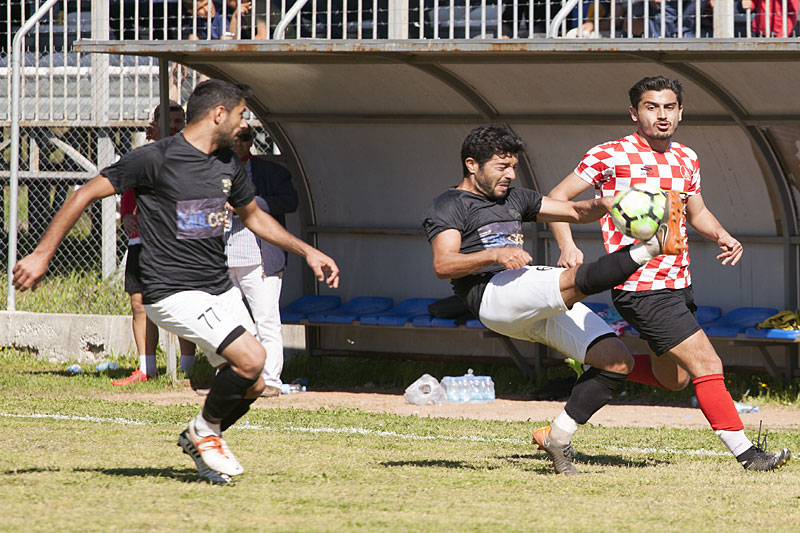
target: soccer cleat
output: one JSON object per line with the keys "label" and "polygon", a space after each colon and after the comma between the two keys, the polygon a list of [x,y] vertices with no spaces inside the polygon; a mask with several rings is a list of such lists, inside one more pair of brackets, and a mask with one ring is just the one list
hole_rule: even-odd
{"label": "soccer cleat", "polygon": [[584,372],[583,364],[569,357],[564,359],[565,364],[571,368],[577,375],[579,378]]}
{"label": "soccer cleat", "polygon": [[667,195],[667,208],[664,216],[654,237],[658,241],[660,252],[667,255],[678,255],[685,251],[688,247],[681,233],[681,221],[684,215],[684,205],[679,193],[675,191],[665,191]]}
{"label": "soccer cleat", "polygon": [[551,459],[556,473],[571,476],[579,474],[577,470],[572,463],[575,456],[575,451],[571,444],[561,445],[551,441],[549,437],[551,426],[549,425],[533,431],[533,443],[537,444],[539,449],[544,450]]}
{"label": "soccer cleat", "polygon": [[241,474],[245,471],[229,449],[225,441],[221,436],[213,435],[206,437],[200,437],[195,433],[194,419],[189,422],[186,432],[191,442],[197,450],[203,462],[210,468],[222,474],[233,476]]}
{"label": "soccer cleat", "polygon": [[230,483],[232,480],[230,476],[215,471],[208,467],[204,461],[199,451],[192,441],[188,434],[188,430],[184,430],[179,436],[178,445],[182,448],[184,453],[190,456],[194,460],[199,476],[215,484],[223,484]]}
{"label": "soccer cleat", "polygon": [[791,451],[784,447],[781,451],[771,452],[766,452],[767,444],[767,436],[766,429],[763,438],[761,436],[761,423],[760,425],[756,443],[753,447],[754,455],[749,459],[741,462],[742,466],[747,470],[754,471],[769,471],[778,469],[791,459]]}
{"label": "soccer cleat", "polygon": [[135,369],[131,375],[125,378],[120,380],[112,381],[112,385],[117,386],[125,386],[137,383],[145,382],[149,379],[147,375],[139,370],[140,369]]}
{"label": "soccer cleat", "polygon": [[769,471],[778,469],[791,459],[791,451],[784,447],[781,451],[769,452],[763,450],[757,449],[754,456],[749,460],[742,463],[745,470],[756,471]]}

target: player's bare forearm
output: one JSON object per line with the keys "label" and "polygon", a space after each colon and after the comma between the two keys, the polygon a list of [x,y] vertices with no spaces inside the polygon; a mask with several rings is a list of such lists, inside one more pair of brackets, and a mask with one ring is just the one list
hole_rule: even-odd
{"label": "player's bare forearm", "polygon": [[613,203],[613,198],[607,197],[578,201],[577,202],[557,200],[547,197],[543,197],[540,211],[537,216],[537,220],[545,222],[556,222],[589,223],[599,220],[611,207]]}
{"label": "player's bare forearm", "polygon": [[728,232],[705,205],[700,195],[689,196],[686,207],[686,217],[688,222],[704,237],[717,243],[721,251],[716,257],[724,265],[736,265],[743,254],[743,245]]}
{"label": "player's bare forearm", "polygon": [[287,251],[303,257],[319,281],[324,281],[329,287],[336,288],[339,282],[339,270],[334,260],[307,243],[296,237],[283,228],[274,218],[260,209],[254,200],[247,205],[235,208],[243,224],[260,238]]}
{"label": "player's bare forearm", "polygon": [[14,285],[16,289],[23,291],[29,288],[36,288],[47,269],[49,262],[63,238],[74,225],[85,209],[96,200],[115,193],[114,189],[109,180],[102,175],[98,175],[70,196],[55,216],[40,242],[32,253],[20,260],[13,269]]}
{"label": "player's bare forearm", "polygon": [[439,279],[454,279],[466,276],[492,266],[499,265],[507,269],[521,268],[533,260],[524,249],[513,247],[488,249],[466,254],[460,252],[461,242],[461,233],[454,229],[448,229],[435,236],[431,242],[434,257],[433,262],[434,271]]}
{"label": "player's bare forearm", "polygon": [[240,219],[244,225],[260,238],[287,251],[304,257],[313,247],[291,234],[284,228],[270,215],[257,206],[255,199],[246,205],[234,208]]}
{"label": "player's bare forearm", "polygon": [[[569,224],[562,222],[551,222],[550,226],[560,250],[561,254],[557,262],[557,266],[569,268],[579,265],[583,262],[583,253],[575,244]],[[553,188],[547,196],[555,200],[566,201],[572,200],[590,187],[589,183],[582,179],[574,172],[572,172]]]}
{"label": "player's bare forearm", "polygon": [[469,254],[464,254],[456,252],[452,253],[434,253],[434,272],[439,279],[454,279],[463,277],[497,264],[493,250],[486,250]]}

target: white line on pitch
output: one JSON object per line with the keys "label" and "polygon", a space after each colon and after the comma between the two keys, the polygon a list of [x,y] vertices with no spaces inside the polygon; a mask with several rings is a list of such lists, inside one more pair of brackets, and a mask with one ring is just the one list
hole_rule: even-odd
{"label": "white line on pitch", "polygon": [[[527,440],[511,438],[488,438],[477,436],[447,436],[429,435],[425,436],[399,433],[390,431],[353,427],[334,428],[328,427],[310,427],[288,426],[281,428],[246,423],[233,426],[235,428],[249,430],[264,430],[268,431],[277,430],[310,433],[353,434],[368,436],[370,435],[420,441],[439,441],[443,440],[516,444],[529,444]],[[164,422],[160,423],[138,421],[118,417],[110,418],[87,416],[48,414],[18,414],[0,413],[0,417],[65,420],[110,423],[124,425],[144,426],[167,425],[176,425]],[[649,448],[612,446],[595,446],[598,448],[613,451],[644,454],[661,453],[712,456],[723,456],[729,453],[703,449]]]}

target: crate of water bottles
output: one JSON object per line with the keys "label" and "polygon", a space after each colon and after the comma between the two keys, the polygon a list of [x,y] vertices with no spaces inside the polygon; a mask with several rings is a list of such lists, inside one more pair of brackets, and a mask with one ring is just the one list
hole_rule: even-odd
{"label": "crate of water bottles", "polygon": [[491,402],[495,400],[495,393],[494,384],[490,376],[475,376],[472,369],[469,369],[467,374],[460,376],[446,376],[442,378],[441,385],[445,389],[447,402],[454,403],[466,403],[464,402],[478,403]]}

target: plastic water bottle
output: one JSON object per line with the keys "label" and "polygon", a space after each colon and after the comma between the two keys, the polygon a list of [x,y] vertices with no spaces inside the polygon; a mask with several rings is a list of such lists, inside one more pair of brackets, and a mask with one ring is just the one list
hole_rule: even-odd
{"label": "plastic water bottle", "polygon": [[478,403],[495,401],[494,383],[489,376],[475,376],[471,368],[466,375],[455,377],[447,376],[443,378],[441,384],[445,389],[447,401],[453,403],[462,403],[467,402]]}
{"label": "plastic water bottle", "polygon": [[306,391],[306,386],[302,385],[298,383],[290,383],[292,384],[282,383],[280,389],[282,394],[294,394],[304,392]]}
{"label": "plastic water bottle", "polygon": [[97,365],[95,369],[99,372],[102,372],[110,370],[116,370],[120,367],[116,361],[106,361]]}
{"label": "plastic water bottle", "polygon": [[66,369],[67,372],[74,375],[79,374],[83,371],[80,365],[76,363],[76,364],[69,365]]}

